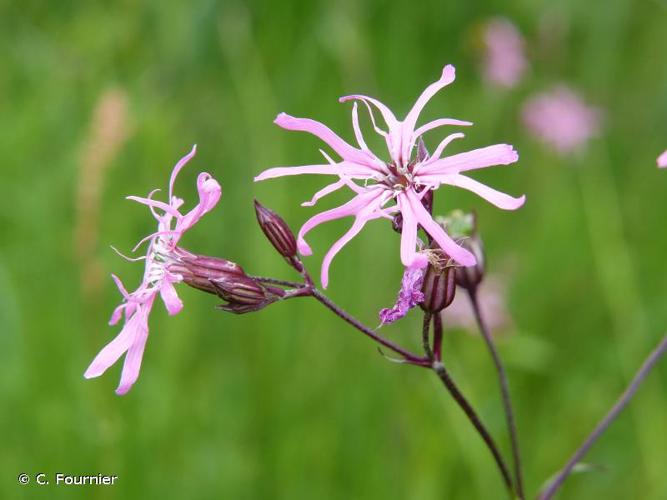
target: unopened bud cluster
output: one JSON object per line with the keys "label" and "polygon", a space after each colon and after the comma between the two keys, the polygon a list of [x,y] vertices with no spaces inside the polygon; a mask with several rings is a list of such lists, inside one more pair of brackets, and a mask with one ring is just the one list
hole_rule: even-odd
{"label": "unopened bud cluster", "polygon": [[196,255],[180,248],[176,250],[179,258],[177,263],[171,265],[170,270],[181,275],[185,283],[192,287],[218,296],[227,302],[218,306],[222,310],[239,314],[256,311],[278,300],[283,297],[284,291],[280,289],[266,286],[255,279],[247,275],[239,265],[226,259]]}

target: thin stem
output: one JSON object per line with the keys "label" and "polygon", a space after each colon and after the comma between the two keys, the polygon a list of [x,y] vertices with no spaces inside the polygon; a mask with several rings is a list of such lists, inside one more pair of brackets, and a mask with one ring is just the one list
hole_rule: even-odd
{"label": "thin stem", "polygon": [[509,470],[502,457],[492,437],[483,424],[470,404],[455,384],[442,362],[437,361],[432,364],[433,370],[443,383],[450,394],[464,412],[483,440],[492,454],[501,474],[505,484],[510,493],[513,494],[514,490],[512,479]]}
{"label": "thin stem", "polygon": [[423,320],[422,337],[423,348],[427,358],[432,362],[434,358],[433,352],[430,346],[430,340],[429,336],[430,326],[432,315],[430,312],[424,312]]}
{"label": "thin stem", "polygon": [[525,498],[524,494],[518,435],[510,395],[508,377],[496,348],[491,334],[482,316],[477,297],[476,291],[472,289],[468,291],[471,304],[477,324],[493,360],[497,374],[501,392],[502,402],[511,443],[514,470],[517,496],[522,500]]}
{"label": "thin stem", "polygon": [[550,500],[560,487],[571,472],[575,465],[580,461],[590,448],[615,419],[630,401],[650,371],[660,358],[667,350],[667,335],[665,335],[655,349],[651,352],[635,375],[630,384],[618,399],[612,408],[598,424],[584,442],[575,452],[563,468],[539,496],[539,500]]}
{"label": "thin stem", "polygon": [[387,348],[402,356],[406,362],[416,365],[428,367],[430,364],[429,360],[408,351],[400,346],[378,334],[373,330],[364,325],[334,303],[327,297],[320,292],[317,288],[313,287],[310,290],[312,296],[342,319],[375,341]]}
{"label": "thin stem", "polygon": [[440,312],[434,314],[433,318],[434,336],[434,346],[433,348],[435,361],[436,360],[441,362],[442,342],[443,334],[442,317]]}
{"label": "thin stem", "polygon": [[437,334],[438,327],[440,330],[440,339],[442,335],[442,325],[440,320],[438,325],[435,324],[440,318],[440,314],[436,312],[434,316],[429,312],[424,312],[422,336],[424,350],[428,359],[431,360],[431,367],[443,383],[452,397],[464,412],[470,421],[486,444],[496,462],[510,493],[513,492],[512,478],[506,465],[493,439],[468,401],[450,376],[443,363],[439,359],[434,361],[434,353],[431,349],[429,336],[431,319],[434,319],[434,338]]}

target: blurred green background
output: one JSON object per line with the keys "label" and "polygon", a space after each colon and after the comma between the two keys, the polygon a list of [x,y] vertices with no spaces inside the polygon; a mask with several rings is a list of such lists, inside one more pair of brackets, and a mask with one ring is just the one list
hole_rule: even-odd
{"label": "blurred green background", "polygon": [[[120,297],[108,274],[115,271],[131,290],[140,281],[144,266],[123,261],[109,247],[127,251],[155,226],[146,208],[123,199],[165,186],[173,164],[196,142],[200,152],[178,180],[177,192],[191,202],[197,173],[207,169],[223,184],[221,204],[181,241],[186,249],[236,260],[252,273],[294,278],[257,228],[251,200],[256,196],[297,228],[315,210],[298,206],[326,180],[302,177],[253,184],[252,177],[266,167],[319,162],[316,138],[280,130],[271,121],[280,110],[321,120],[351,140],[350,107],[338,104],[338,96],[358,92],[378,97],[402,115],[447,62],[457,66],[457,81],[432,100],[423,119],[446,115],[476,122],[452,150],[461,151],[501,142],[513,143],[522,155],[518,167],[489,169],[472,176],[515,195],[528,194],[524,209],[504,213],[465,191],[443,188],[436,198],[436,212],[458,207],[477,210],[491,272],[504,276],[509,322],[498,341],[509,370],[520,431],[528,491],[533,493],[565,460],[611,404],[667,326],[667,278],[664,272],[667,172],[655,169],[655,157],[667,147],[667,2],[655,0],[537,1],[242,1],[128,2],[2,2],[0,9],[0,187],[0,498],[461,499],[504,498],[501,482],[486,449],[431,373],[386,362],[371,343],[314,302],[294,300],[244,317],[217,312],[214,297],[180,286],[184,312],[170,319],[158,303],[150,319],[151,332],[139,381],[126,397],[115,396],[119,365],[97,380],[85,381],[82,374],[98,350],[119,332],[105,323]],[[605,469],[569,478],[561,499],[667,499],[667,363],[662,362],[633,403],[586,458]],[[371,223],[334,261],[329,295],[368,324],[377,325],[377,310],[393,303],[401,273],[397,237],[386,222]],[[531,139],[517,119],[524,98],[557,82],[568,82],[605,112],[603,133],[580,154],[562,159]],[[505,450],[507,438],[491,363],[480,337],[453,327],[445,339],[445,361]],[[496,14],[512,19],[526,37],[532,69],[519,87],[509,91],[488,89],[480,75],[479,25]],[[19,486],[16,477],[21,472],[118,474],[114,487]],[[321,255],[350,222],[342,221],[317,228],[310,239],[316,255],[306,261],[316,275]],[[382,330],[393,339],[419,347],[419,313]],[[347,197],[342,193],[319,203],[327,208]],[[432,133],[427,144],[432,148],[443,134]]]}

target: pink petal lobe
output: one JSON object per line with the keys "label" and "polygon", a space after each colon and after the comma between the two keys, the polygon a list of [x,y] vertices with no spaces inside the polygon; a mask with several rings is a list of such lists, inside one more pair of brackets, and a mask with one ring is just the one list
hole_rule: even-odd
{"label": "pink petal lobe", "polygon": [[171,173],[169,184],[169,200],[171,200],[173,195],[173,187],[176,179],[180,171],[189,161],[189,160],[195,156],[197,147],[195,144],[190,152],[178,161]]}
{"label": "pink petal lobe", "polygon": [[123,395],[127,393],[136,381],[139,375],[143,354],[148,336],[147,317],[138,323],[132,343],[127,352],[124,362],[119,385],[115,392],[119,395]]}
{"label": "pink petal lobe", "polygon": [[287,130],[308,132],[314,135],[330,146],[338,155],[345,160],[371,167],[375,166],[372,155],[371,155],[350,145],[336,134],[328,127],[320,122],[310,119],[293,117],[284,113],[280,113],[274,121],[278,126]]}
{"label": "pink petal lobe", "polygon": [[402,131],[402,155],[405,162],[410,156],[411,149],[414,144],[412,138],[415,128],[416,122],[421,112],[430,99],[440,90],[451,83],[455,80],[455,68],[451,65],[446,65],[443,70],[439,80],[429,85],[422,93],[415,103],[403,122]]}
{"label": "pink petal lobe", "polygon": [[443,126],[471,126],[474,124],[472,122],[454,119],[443,118],[441,119],[437,119],[426,124],[420,127],[414,132],[412,140],[413,144],[421,135],[433,129]]}
{"label": "pink petal lobe", "polygon": [[457,174],[452,175],[430,176],[424,176],[425,181],[430,182],[436,180],[440,183],[458,187],[468,190],[478,195],[499,208],[506,210],[515,210],[521,207],[525,202],[525,195],[515,198],[506,194],[489,187],[475,180],[465,176]]}
{"label": "pink petal lobe", "polygon": [[338,240],[330,247],[323,260],[321,271],[321,279],[322,287],[326,289],[328,287],[329,275],[329,268],[333,259],[342,248],[355,236],[359,233],[369,219],[369,217],[358,216],[349,230]]}
{"label": "pink petal lobe", "polygon": [[253,179],[257,182],[278,177],[309,174],[322,175],[345,175],[351,178],[367,179],[377,175],[378,172],[366,166],[350,162],[339,162],[341,163],[329,164],[299,166],[277,167],[271,168],[264,171]]}
{"label": "pink petal lobe", "polygon": [[400,255],[402,263],[406,268],[412,266],[417,254],[416,250],[418,223],[405,192],[400,192],[397,198],[403,220],[402,224],[400,250]]}
{"label": "pink petal lobe", "polygon": [[457,154],[430,162],[425,163],[419,167],[417,172],[419,175],[442,174],[455,174],[466,171],[484,168],[492,166],[512,164],[518,160],[518,154],[511,145],[505,144],[498,144],[466,152]]}
{"label": "pink petal lobe", "polygon": [[376,126],[370,106],[371,104],[379,110],[388,128],[388,133],[382,133],[385,137],[388,149],[393,160],[397,162],[400,160],[400,154],[402,127],[402,122],[398,121],[392,111],[385,105],[376,99],[366,96],[365,95],[350,95],[339,98],[339,102],[346,102],[352,100],[358,100],[363,102],[367,107],[374,125]]}
{"label": "pink petal lobe", "polygon": [[429,159],[429,162],[433,162],[438,160],[446,147],[453,141],[457,139],[460,139],[465,137],[463,133],[453,133],[443,139],[436,148],[433,153]]}
{"label": "pink petal lobe", "polygon": [[160,289],[160,295],[169,315],[174,315],[180,312],[183,308],[183,304],[176,292],[175,288],[172,283],[167,279],[165,279]]}
{"label": "pink petal lobe", "polygon": [[199,221],[204,215],[213,209],[218,202],[221,196],[221,188],[218,182],[206,172],[199,173],[197,181],[197,186],[199,197],[199,203],[179,221],[175,230],[182,235],[186,231]]}
{"label": "pink petal lobe", "polygon": [[465,266],[473,266],[476,262],[474,255],[454,242],[454,240],[443,230],[441,226],[434,221],[432,217],[424,207],[414,191],[410,190],[406,190],[406,194],[413,212],[417,220],[424,230],[435,240],[445,253],[459,264]]}
{"label": "pink petal lobe", "polygon": [[154,199],[135,196],[127,196],[126,199],[140,203],[148,206],[152,209],[157,208],[162,210],[166,213],[176,218],[180,218],[181,216],[180,212],[172,205]]}
{"label": "pink petal lobe", "polygon": [[122,356],[130,347],[135,342],[135,338],[141,329],[147,330],[147,319],[155,296],[148,299],[145,303],[139,306],[135,312],[126,322],[120,333],[98,353],[84,374],[84,378],[94,378],[100,376]]}
{"label": "pink petal lobe", "polygon": [[313,206],[322,198],[332,193],[345,186],[346,184],[345,180],[341,179],[340,180],[330,184],[318,191],[314,194],[310,201],[305,202],[301,203],[301,206],[308,207]]}
{"label": "pink petal lobe", "polygon": [[306,221],[299,231],[297,238],[297,246],[301,254],[307,256],[312,254],[312,250],[304,239],[306,234],[315,227],[325,222],[349,216],[355,215],[361,210],[380,196],[384,192],[379,189],[375,189],[356,196],[346,203],[338,207],[317,214]]}

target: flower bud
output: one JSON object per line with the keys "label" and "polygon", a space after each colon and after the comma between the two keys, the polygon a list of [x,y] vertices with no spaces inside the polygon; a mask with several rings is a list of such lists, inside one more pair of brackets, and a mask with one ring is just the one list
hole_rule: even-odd
{"label": "flower bud", "polygon": [[225,311],[240,314],[257,311],[281,298],[286,294],[283,290],[271,287],[267,287],[255,280],[247,276],[228,276],[223,278],[210,280],[218,296],[229,302],[226,304],[219,305],[218,308]]}
{"label": "flower bud", "polygon": [[458,243],[475,255],[476,261],[475,265],[466,267],[462,266],[456,268],[456,281],[458,285],[467,290],[474,291],[481,282],[483,278],[485,269],[485,259],[482,242],[478,235],[474,234],[473,236]]}
{"label": "flower bud", "polygon": [[228,278],[234,276],[246,276],[240,265],[225,259],[213,257],[196,255],[178,246],[174,252],[178,261],[169,265],[169,270],[182,276],[183,282],[194,288],[213,294],[217,294],[215,287],[211,283],[211,279],[219,279]]}
{"label": "flower bud", "polygon": [[297,251],[296,239],[293,233],[287,224],[279,215],[263,206],[256,200],[254,202],[257,219],[261,229],[267,238],[278,252],[284,257],[289,260],[296,257]]}
{"label": "flower bud", "polygon": [[456,281],[458,285],[467,290],[474,291],[483,278],[485,269],[485,260],[482,241],[477,232],[477,223],[475,213],[465,213],[459,210],[454,210],[446,217],[438,217],[437,221],[459,245],[468,250],[476,257],[476,265],[465,267],[461,266],[456,269]]}
{"label": "flower bud", "polygon": [[218,295],[223,299],[231,303],[235,303],[249,305],[254,305],[266,301],[267,295],[265,287],[254,280],[246,276],[228,276],[210,280]]}
{"label": "flower bud", "polygon": [[438,313],[450,305],[455,297],[456,285],[455,277],[456,277],[455,267],[451,265],[441,265],[430,263],[424,275],[422,289],[424,296],[424,300],[420,305],[423,310],[432,313]]}

